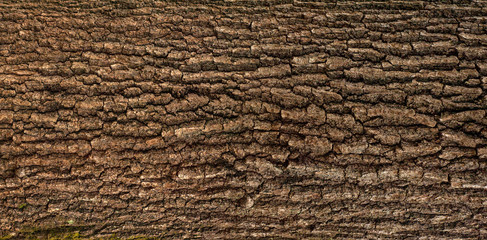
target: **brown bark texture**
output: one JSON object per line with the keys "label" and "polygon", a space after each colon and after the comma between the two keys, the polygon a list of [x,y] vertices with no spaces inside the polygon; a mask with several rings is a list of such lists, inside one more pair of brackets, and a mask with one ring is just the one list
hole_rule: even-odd
{"label": "brown bark texture", "polygon": [[93,1],[0,1],[0,233],[7,234],[31,227],[75,225],[86,236],[150,236],[174,239],[454,239],[487,239],[487,3],[483,1],[450,0],[434,1],[349,0],[345,1],[264,0],[166,1]]}

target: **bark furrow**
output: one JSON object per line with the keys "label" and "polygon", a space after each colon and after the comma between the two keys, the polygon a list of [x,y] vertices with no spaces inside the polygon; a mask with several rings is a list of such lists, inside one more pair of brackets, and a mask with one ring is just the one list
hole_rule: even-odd
{"label": "bark furrow", "polygon": [[426,239],[487,239],[487,3],[483,1],[380,1],[359,0],[349,1],[248,0],[190,1],[72,1],[50,0],[46,1],[0,1],[0,234],[18,233],[31,226],[77,226],[86,236],[104,236],[115,234],[125,237],[139,235],[180,239],[324,239],[401,239],[422,237]]}

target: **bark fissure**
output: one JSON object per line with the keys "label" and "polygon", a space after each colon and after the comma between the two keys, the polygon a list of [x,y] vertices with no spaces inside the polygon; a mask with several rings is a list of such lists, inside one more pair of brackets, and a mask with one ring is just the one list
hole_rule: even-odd
{"label": "bark fissure", "polygon": [[79,229],[85,236],[138,235],[179,239],[252,238],[268,239],[359,238],[365,239],[448,238],[477,239],[487,238],[487,5],[485,1],[370,1],[366,0],[326,1],[243,0],[195,1],[63,1],[2,1],[0,5],[0,234],[21,233],[23,229],[35,226]]}

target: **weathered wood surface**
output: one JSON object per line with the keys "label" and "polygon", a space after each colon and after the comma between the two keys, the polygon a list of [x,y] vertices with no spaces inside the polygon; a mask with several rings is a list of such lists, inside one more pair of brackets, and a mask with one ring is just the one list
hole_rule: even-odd
{"label": "weathered wood surface", "polygon": [[102,237],[109,234],[159,236],[177,239],[254,238],[270,239],[343,238],[440,239],[444,238],[487,239],[487,5],[485,1],[312,1],[274,0],[252,1],[0,1],[0,233],[18,232],[29,226],[83,225],[83,234]]}

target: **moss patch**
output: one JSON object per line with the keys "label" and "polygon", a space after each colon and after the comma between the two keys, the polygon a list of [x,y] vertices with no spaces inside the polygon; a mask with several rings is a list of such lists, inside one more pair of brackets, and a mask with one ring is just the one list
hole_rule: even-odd
{"label": "moss patch", "polygon": [[37,227],[27,228],[23,230],[17,234],[11,235],[0,236],[0,240],[15,240],[19,239],[38,240],[79,240],[83,239],[98,240],[119,240],[123,239],[130,240],[138,240],[161,239],[159,238],[139,236],[135,236],[126,238],[121,238],[117,236],[113,235],[109,237],[98,238],[83,236],[80,232],[90,227],[88,226],[75,226],[67,225],[65,226],[46,227],[40,228]]}

